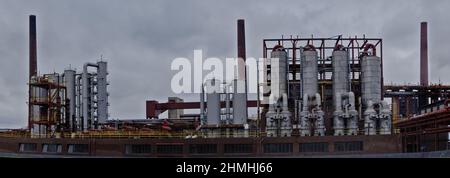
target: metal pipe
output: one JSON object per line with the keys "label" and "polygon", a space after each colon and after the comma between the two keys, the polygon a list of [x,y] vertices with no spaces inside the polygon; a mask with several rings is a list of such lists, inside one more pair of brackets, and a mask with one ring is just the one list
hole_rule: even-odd
{"label": "metal pipe", "polygon": [[83,130],[84,128],[84,124],[82,115],[81,100],[81,77],[82,79],[81,75],[77,74],[76,82],[77,88],[76,97],[77,95],[77,101],[76,106],[77,114],[76,118],[78,123],[77,123],[80,130]]}
{"label": "metal pipe", "polygon": [[200,120],[203,125],[205,122],[205,111],[204,94],[205,96],[204,90],[204,86],[202,83],[201,87],[200,100]]}
{"label": "metal pipe", "polygon": [[364,52],[367,53],[368,50],[371,49],[372,49],[372,56],[376,56],[376,46],[372,45],[374,44],[368,43],[367,43],[364,48]]}

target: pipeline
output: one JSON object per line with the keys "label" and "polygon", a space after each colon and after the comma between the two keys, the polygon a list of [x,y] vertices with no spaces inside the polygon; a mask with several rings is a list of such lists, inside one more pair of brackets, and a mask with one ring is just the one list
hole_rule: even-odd
{"label": "pipeline", "polygon": [[369,54],[367,53],[369,49],[372,49],[372,56],[376,56],[376,48],[373,44],[369,43],[367,43],[364,48],[364,50],[363,50],[365,54]]}

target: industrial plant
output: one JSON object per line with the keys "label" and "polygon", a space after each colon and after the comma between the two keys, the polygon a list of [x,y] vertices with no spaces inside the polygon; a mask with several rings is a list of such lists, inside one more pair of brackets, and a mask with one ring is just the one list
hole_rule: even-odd
{"label": "industrial plant", "polygon": [[[258,92],[256,101],[249,99],[248,90],[249,84],[245,62],[237,62],[237,73],[230,84],[213,78],[202,83],[197,102],[185,102],[183,98],[167,95],[168,101],[145,100],[146,116],[141,119],[131,120],[111,119],[109,112],[109,97],[108,88],[118,84],[110,84],[107,77],[115,71],[108,71],[108,62],[101,60],[93,62],[88,61],[78,70],[72,67],[48,74],[38,74],[36,16],[30,15],[29,20],[29,67],[28,128],[0,131],[0,152],[18,155],[76,156],[159,157],[234,157],[238,156],[271,157],[291,157],[337,155],[402,154],[448,150],[450,123],[450,85],[433,85],[428,82],[428,55],[427,22],[421,22],[420,85],[385,85],[383,74],[383,38],[339,35],[331,38],[294,36],[262,39],[263,68],[261,77],[263,82],[257,84]],[[246,61],[245,21],[240,18],[237,22],[237,58]],[[250,118],[249,107],[257,110],[255,118]],[[185,109],[196,109],[197,113],[184,113]],[[162,117],[162,113],[167,113],[167,118]]]}

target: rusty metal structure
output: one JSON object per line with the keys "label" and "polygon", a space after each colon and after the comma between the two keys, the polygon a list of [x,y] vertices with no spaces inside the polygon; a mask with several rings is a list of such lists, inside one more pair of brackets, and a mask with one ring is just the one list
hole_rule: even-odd
{"label": "rusty metal structure", "polygon": [[46,137],[53,136],[64,128],[66,128],[65,111],[67,111],[66,105],[63,97],[66,96],[66,89],[62,82],[62,78],[56,73],[39,76],[37,72],[37,44],[36,15],[29,15],[29,79],[28,83],[29,87],[28,114],[28,131],[37,135]]}
{"label": "rusty metal structure", "polygon": [[46,74],[42,76],[33,76],[30,81],[29,85],[30,89],[29,105],[30,109],[29,114],[30,132],[34,134],[34,135],[47,137],[49,136],[54,137],[56,133],[58,133],[67,128],[65,117],[67,109],[63,99],[66,94],[66,89],[62,82],[61,77],[57,73],[53,74]]}
{"label": "rusty metal structure", "polygon": [[450,126],[450,105],[449,100],[443,100],[423,107],[418,115],[407,119],[396,121],[396,127],[400,130],[402,138],[403,152],[420,152],[433,151],[444,150],[448,149]]}

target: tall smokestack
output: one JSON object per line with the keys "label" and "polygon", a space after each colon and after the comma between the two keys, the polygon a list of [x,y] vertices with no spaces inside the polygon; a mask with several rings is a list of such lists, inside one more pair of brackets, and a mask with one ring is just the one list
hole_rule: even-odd
{"label": "tall smokestack", "polygon": [[[31,83],[31,79],[33,76],[37,76],[37,45],[36,24],[36,16],[34,15],[30,15],[29,18],[29,83]],[[32,88],[30,84],[29,85],[29,95],[28,100],[29,98],[28,105],[28,128],[31,132],[32,125],[31,121],[33,116],[32,114],[32,110],[33,108],[31,104],[32,92]]]}
{"label": "tall smokestack", "polygon": [[422,22],[421,25],[421,31],[420,50],[420,85],[424,86],[428,86],[428,50],[427,31],[427,22]]}
{"label": "tall smokestack", "polygon": [[233,109],[233,124],[237,124],[239,125],[248,123],[247,122],[248,113],[247,108],[247,89],[246,70],[246,66],[245,62],[246,58],[245,39],[245,34],[244,19],[238,19],[237,24],[237,28],[238,54],[237,73],[237,80],[235,80],[234,84]]}
{"label": "tall smokestack", "polygon": [[238,66],[238,79],[241,80],[245,80],[246,75],[245,68],[245,63],[241,63],[246,61],[246,56],[245,37],[245,30],[244,21],[243,19],[239,19],[237,22],[237,32],[238,50],[238,58],[243,59],[243,61],[239,61]]}
{"label": "tall smokestack", "polygon": [[37,44],[36,25],[36,16],[34,15],[30,15],[29,18],[29,61],[29,78],[31,79],[32,76],[36,76],[37,74]]}

